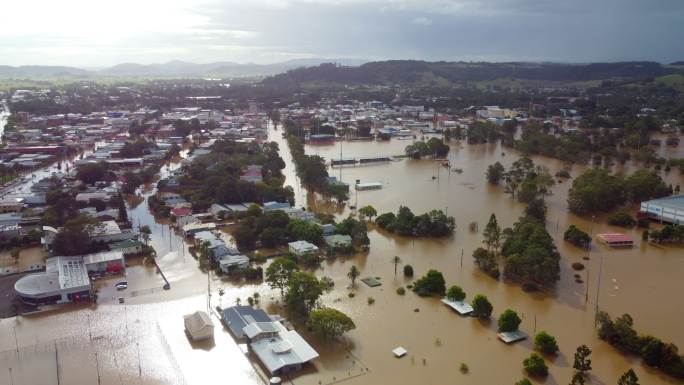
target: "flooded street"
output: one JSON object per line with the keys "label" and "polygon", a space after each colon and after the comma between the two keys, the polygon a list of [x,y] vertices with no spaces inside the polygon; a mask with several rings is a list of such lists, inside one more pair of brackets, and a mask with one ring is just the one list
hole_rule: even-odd
{"label": "flooded street", "polygon": [[[627,230],[638,242],[634,249],[614,250],[594,243],[590,253],[562,241],[563,233],[571,223],[594,233],[626,230],[605,225],[605,220],[580,218],[567,212],[566,198],[572,179],[556,185],[548,201],[547,227],[561,254],[561,278],[554,293],[525,293],[520,287],[493,280],[473,266],[472,251],[482,245],[482,234],[469,231],[468,224],[476,220],[482,229],[491,213],[495,213],[502,228],[511,226],[525,209],[499,187],[489,185],[485,178],[485,167],[499,160],[507,167],[518,158],[514,151],[495,145],[467,145],[454,142],[450,153],[451,167],[463,169],[461,174],[450,172],[432,160],[405,160],[381,164],[343,168],[341,177],[344,182],[382,182],[382,190],[352,192],[350,204],[373,205],[380,213],[395,211],[403,204],[417,213],[440,208],[456,218],[457,229],[452,237],[441,239],[414,239],[392,235],[370,226],[370,251],[355,256],[326,260],[315,275],[332,277],[336,289],[324,296],[322,303],[339,309],[351,316],[358,327],[335,344],[324,344],[300,330],[322,356],[291,381],[295,384],[449,384],[511,384],[523,377],[522,361],[533,349],[532,339],[508,347],[496,339],[496,318],[506,307],[516,310],[523,319],[520,329],[530,335],[543,329],[557,337],[560,355],[549,363],[550,374],[545,384],[568,384],[572,375],[573,355],[577,346],[587,344],[593,351],[592,383],[614,384],[622,373],[632,366],[643,384],[674,384],[678,382],[645,367],[636,358],[624,356],[595,336],[594,323],[600,263],[603,259],[598,307],[614,316],[631,313],[636,330],[684,346],[681,322],[684,317],[684,248],[642,245],[640,230]],[[215,317],[215,346],[192,346],[183,332],[183,314],[206,309],[207,275],[202,272],[181,238],[150,216],[146,200],[155,190],[149,189],[142,194],[143,201],[128,211],[134,226],[149,225],[159,265],[171,283],[171,291],[162,291],[163,280],[148,263],[129,261],[124,305],[115,303],[116,293],[109,282],[101,282],[101,302],[92,307],[67,307],[57,312],[0,320],[0,384],[252,384],[263,383],[258,374]],[[458,284],[466,291],[468,302],[477,293],[486,295],[494,306],[492,323],[459,316],[436,299],[421,298],[410,292],[399,296],[395,290],[410,283],[400,272],[405,263],[413,266],[416,279],[432,267],[443,272],[448,285]],[[228,305],[259,291],[263,307],[273,312],[279,296],[264,285],[239,285],[211,277],[212,305]],[[297,205],[346,217],[350,210],[315,199],[298,185],[287,144],[279,129],[270,128],[269,140],[278,142],[286,165],[286,183],[294,187]],[[410,139],[384,142],[342,142],[343,157],[402,154]],[[371,288],[357,281],[354,298],[349,298],[347,271],[354,263],[363,277],[379,277],[383,286]],[[330,159],[340,157],[340,143],[306,147],[306,152]],[[581,261],[589,268],[580,272],[585,282],[576,284],[570,264]],[[553,174],[564,166],[560,161],[538,157],[534,162],[547,166]],[[668,183],[684,185],[684,179],[675,171],[662,175]],[[401,345],[409,351],[406,357],[397,360],[390,351]],[[402,260],[397,277],[390,259],[396,255]],[[457,369],[462,362],[470,366],[468,375]],[[573,166],[571,173],[575,178],[585,166]],[[162,169],[163,174],[179,166],[178,162]],[[340,169],[334,168],[329,173],[340,178]],[[221,286],[227,292],[221,299],[217,293]]]}

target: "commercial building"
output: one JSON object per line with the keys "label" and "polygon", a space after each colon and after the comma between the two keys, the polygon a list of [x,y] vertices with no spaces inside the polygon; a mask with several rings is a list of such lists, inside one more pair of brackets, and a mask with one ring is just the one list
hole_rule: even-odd
{"label": "commercial building", "polygon": [[80,256],[59,256],[46,259],[44,272],[28,274],[15,282],[15,291],[21,300],[27,303],[35,305],[57,304],[89,299],[91,295],[91,288],[90,275],[115,274],[123,273],[125,266],[123,251],[108,251]]}
{"label": "commercial building", "polygon": [[684,195],[680,195],[676,196],[673,196],[642,202],[640,206],[640,210],[639,214],[656,220],[673,224],[684,224]]}
{"label": "commercial building", "polygon": [[16,293],[23,302],[34,305],[40,305],[66,303],[90,298],[91,292],[91,285],[87,270],[82,257],[54,257],[46,260],[46,270],[42,272],[29,274],[16,281],[14,288]]}

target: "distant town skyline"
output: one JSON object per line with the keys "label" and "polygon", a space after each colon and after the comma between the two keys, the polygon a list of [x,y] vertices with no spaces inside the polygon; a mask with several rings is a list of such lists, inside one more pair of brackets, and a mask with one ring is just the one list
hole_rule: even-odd
{"label": "distant town skyline", "polygon": [[24,0],[1,5],[4,17],[0,27],[0,65],[65,65],[84,68],[104,67],[127,62],[146,64],[180,60],[198,63],[222,61],[263,64],[306,58],[343,58],[373,60],[398,59],[443,60],[592,62],[646,60],[666,63],[684,59],[684,29],[680,26],[684,17],[684,2],[677,0],[577,0],[572,2],[553,0],[365,0],[196,0],[174,1],[150,0],[122,0],[115,3],[92,0],[65,0],[58,2]]}

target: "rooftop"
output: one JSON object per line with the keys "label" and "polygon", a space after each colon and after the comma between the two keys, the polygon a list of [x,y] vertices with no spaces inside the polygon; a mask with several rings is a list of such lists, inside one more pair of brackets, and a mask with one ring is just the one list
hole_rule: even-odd
{"label": "rooftop", "polygon": [[684,194],[681,195],[673,196],[656,199],[647,201],[641,204],[652,204],[670,208],[677,210],[684,210]]}

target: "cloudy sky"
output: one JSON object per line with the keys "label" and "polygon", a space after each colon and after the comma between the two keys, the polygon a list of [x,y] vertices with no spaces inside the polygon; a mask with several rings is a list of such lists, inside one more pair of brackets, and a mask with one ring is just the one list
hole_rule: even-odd
{"label": "cloudy sky", "polygon": [[505,61],[516,60],[579,62],[597,61],[648,60],[667,62],[684,59],[684,0],[116,0],[8,0],[0,3],[0,64],[12,65],[39,64],[97,67],[125,62],[154,63],[178,60],[201,62],[225,61],[269,63],[299,58],[321,58],[467,60]]}

